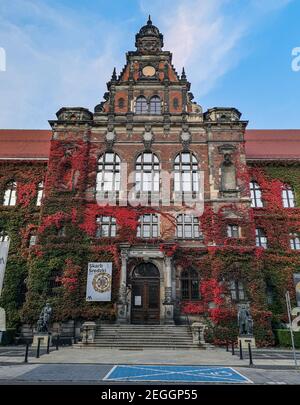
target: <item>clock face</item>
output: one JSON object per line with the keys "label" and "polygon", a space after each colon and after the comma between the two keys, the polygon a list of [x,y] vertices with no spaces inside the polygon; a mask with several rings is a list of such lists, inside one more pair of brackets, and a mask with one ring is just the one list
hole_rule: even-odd
{"label": "clock face", "polygon": [[149,77],[153,77],[155,74],[155,68],[152,66],[145,66],[142,70],[143,75]]}

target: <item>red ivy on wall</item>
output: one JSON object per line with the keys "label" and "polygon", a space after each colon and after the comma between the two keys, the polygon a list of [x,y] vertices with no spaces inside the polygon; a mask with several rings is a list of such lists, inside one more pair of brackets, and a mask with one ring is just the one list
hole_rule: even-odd
{"label": "red ivy on wall", "polygon": [[81,271],[81,266],[74,264],[72,259],[69,258],[65,260],[65,267],[63,271],[63,275],[61,277],[57,277],[56,281],[61,283],[65,290],[70,293],[74,291],[78,286],[79,279],[79,275]]}

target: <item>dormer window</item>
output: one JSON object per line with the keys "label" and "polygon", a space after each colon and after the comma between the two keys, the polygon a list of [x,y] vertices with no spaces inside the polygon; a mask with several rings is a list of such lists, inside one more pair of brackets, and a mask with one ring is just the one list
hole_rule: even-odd
{"label": "dormer window", "polygon": [[161,101],[160,97],[156,96],[151,97],[148,103],[147,99],[143,96],[139,96],[136,100],[135,107],[135,113],[138,114],[146,114],[157,115],[161,114]]}
{"label": "dormer window", "polygon": [[161,114],[161,101],[159,97],[157,96],[155,96],[150,99],[150,108],[149,110],[150,114]]}

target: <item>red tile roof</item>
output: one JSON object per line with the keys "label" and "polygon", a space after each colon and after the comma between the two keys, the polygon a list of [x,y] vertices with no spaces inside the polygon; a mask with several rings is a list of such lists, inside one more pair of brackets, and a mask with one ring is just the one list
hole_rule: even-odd
{"label": "red tile roof", "polygon": [[[245,135],[246,145],[246,156],[248,160],[300,160],[300,130],[247,130]],[[52,131],[48,130],[0,130],[0,159],[48,159]]]}
{"label": "red tile roof", "polygon": [[245,146],[247,159],[264,160],[300,160],[300,130],[247,130],[245,136]]}
{"label": "red tile roof", "polygon": [[50,141],[52,133],[50,130],[0,130],[0,159],[48,159],[50,148]]}

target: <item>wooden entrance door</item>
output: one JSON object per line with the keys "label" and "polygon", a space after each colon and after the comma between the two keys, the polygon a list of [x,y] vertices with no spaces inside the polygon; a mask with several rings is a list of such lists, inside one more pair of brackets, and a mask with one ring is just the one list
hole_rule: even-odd
{"label": "wooden entrance door", "polygon": [[143,263],[134,270],[132,281],[132,301],[131,322],[134,324],[160,324],[160,282],[158,269],[151,263]]}

